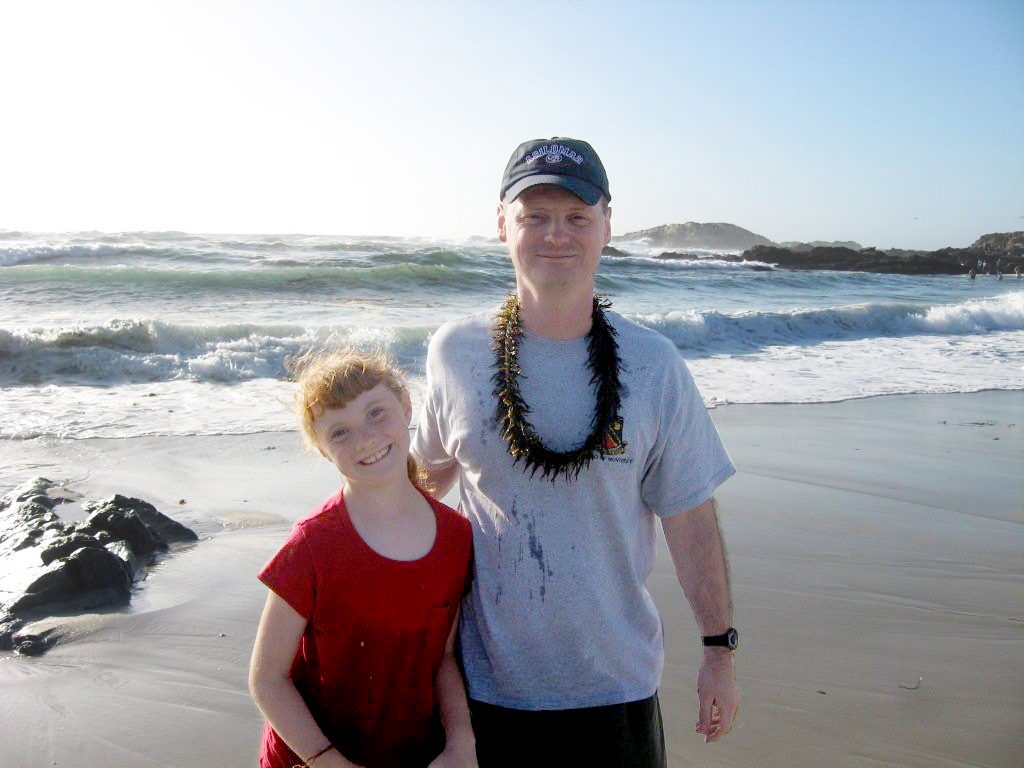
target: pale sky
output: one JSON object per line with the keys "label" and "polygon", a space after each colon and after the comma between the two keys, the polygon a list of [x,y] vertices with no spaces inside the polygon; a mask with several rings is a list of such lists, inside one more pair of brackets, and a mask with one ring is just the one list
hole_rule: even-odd
{"label": "pale sky", "polygon": [[557,135],[588,139],[598,150],[609,172],[615,234],[677,221],[730,222],[776,240],[852,240],[881,247],[932,248],[967,245],[983,233],[1024,229],[1024,2],[987,0],[744,2],[305,2],[301,0],[0,2],[0,230],[125,230],[362,235],[492,236],[500,173],[517,143]]}

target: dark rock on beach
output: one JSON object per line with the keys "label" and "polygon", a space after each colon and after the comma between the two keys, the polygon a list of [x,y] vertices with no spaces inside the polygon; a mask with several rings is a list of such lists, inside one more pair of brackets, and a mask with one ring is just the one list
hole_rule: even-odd
{"label": "dark rock on beach", "polygon": [[198,537],[195,532],[160,512],[151,503],[117,494],[104,502],[88,502],[82,507],[93,514],[89,517],[89,524],[110,532],[116,535],[116,531],[102,525],[97,524],[96,520],[116,521],[121,518],[137,518],[154,537],[160,547],[164,548],[171,543],[191,541],[196,541]]}
{"label": "dark rock on beach", "polygon": [[55,644],[59,636],[57,632],[52,628],[39,633],[17,634],[12,637],[9,650],[13,650],[22,655],[29,656],[35,656],[40,655]]}
{"label": "dark rock on beach", "polygon": [[12,615],[23,617],[29,610],[43,606],[57,607],[63,604],[73,604],[74,608],[87,609],[128,603],[132,581],[131,569],[124,560],[104,548],[83,547],[51,564],[48,569],[28,586],[23,594],[6,608]]}
{"label": "dark rock on beach", "polygon": [[107,533],[116,538],[124,540],[136,555],[142,557],[161,551],[166,551],[167,545],[157,533],[146,526],[145,522],[132,509],[122,510],[116,509],[102,509],[92,513],[87,522],[89,527]]}
{"label": "dark rock on beach", "polygon": [[40,552],[40,558],[46,566],[55,560],[67,557],[78,550],[85,548],[105,550],[104,544],[95,537],[77,531],[56,540]]}
{"label": "dark rock on beach", "polygon": [[0,622],[0,651],[8,651],[13,650],[15,633],[20,629],[24,622],[16,617],[8,616]]}
{"label": "dark rock on beach", "polygon": [[[81,506],[89,515],[87,522],[65,522],[52,510],[67,499],[66,495],[47,493],[57,485],[43,478],[36,478],[0,500],[0,577],[15,576],[28,585],[0,606],[0,650],[13,650],[27,655],[41,653],[57,641],[59,635],[50,630],[41,633],[23,632],[27,623],[59,614],[128,604],[133,582],[144,573],[145,565],[158,553],[167,552],[174,543],[197,541],[195,532],[159,512],[154,506],[142,500],[116,495],[102,502],[87,502]],[[31,549],[39,552],[36,566],[24,551]]]}

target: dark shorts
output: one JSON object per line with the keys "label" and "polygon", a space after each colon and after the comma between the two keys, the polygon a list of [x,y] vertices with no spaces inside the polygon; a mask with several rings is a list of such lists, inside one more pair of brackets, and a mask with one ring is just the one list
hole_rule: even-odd
{"label": "dark shorts", "polygon": [[666,768],[663,729],[659,703],[656,695],[647,699],[623,704],[566,710],[534,711],[505,708],[470,700],[470,706],[480,768],[524,768],[562,768],[566,766],[599,766],[611,768]]}

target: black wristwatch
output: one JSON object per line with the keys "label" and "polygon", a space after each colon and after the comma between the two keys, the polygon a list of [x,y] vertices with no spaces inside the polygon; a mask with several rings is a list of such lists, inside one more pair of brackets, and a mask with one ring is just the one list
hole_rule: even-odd
{"label": "black wristwatch", "polygon": [[738,646],[738,631],[734,628],[730,627],[725,633],[719,635],[703,636],[703,645],[706,647],[724,647],[731,651],[735,651]]}

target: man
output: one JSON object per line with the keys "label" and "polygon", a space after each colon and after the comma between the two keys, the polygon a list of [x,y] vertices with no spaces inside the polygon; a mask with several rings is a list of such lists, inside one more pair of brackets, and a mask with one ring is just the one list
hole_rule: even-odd
{"label": "man", "polygon": [[644,583],[654,564],[655,519],[660,517],[680,582],[707,644],[698,679],[700,732],[711,742],[728,732],[739,703],[732,658],[737,636],[732,628],[727,568],[711,492],[735,471],[682,360],[669,340],[618,315],[594,294],[594,273],[611,236],[608,180],[600,159],[587,142],[559,138],[526,142],[513,153],[502,179],[497,236],[508,246],[516,278],[516,292],[499,311],[446,323],[432,338],[427,357],[427,391],[413,447],[442,493],[461,479],[461,507],[474,526],[475,570],[471,594],[464,600],[460,637],[480,766],[666,766],[658,690],[663,663],[662,625]]}

